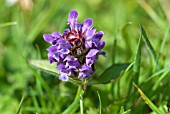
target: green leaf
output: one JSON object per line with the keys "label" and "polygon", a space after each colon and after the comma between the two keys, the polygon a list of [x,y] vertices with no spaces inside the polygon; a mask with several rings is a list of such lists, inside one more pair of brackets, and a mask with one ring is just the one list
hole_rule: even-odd
{"label": "green leaf", "polygon": [[91,84],[105,84],[111,82],[111,80],[115,79],[118,75],[130,65],[129,63],[125,63],[123,64],[114,64],[112,65],[103,72],[97,79],[89,80],[89,84],[88,82],[89,86]]}
{"label": "green leaf", "polygon": [[73,111],[75,107],[76,107],[84,93],[84,91],[82,91],[78,98],[75,100],[74,101],[64,112],[61,113],[64,114],[70,114],[68,113],[72,112],[72,109]]}
{"label": "green leaf", "polygon": [[140,69],[141,58],[141,54],[142,40],[142,32],[141,30],[140,35],[139,42],[135,57],[134,62],[133,68],[134,76],[133,75],[134,82],[138,84],[139,75]]}
{"label": "green leaf", "polygon": [[54,74],[58,76],[58,70],[56,68],[56,64],[51,64],[50,65],[49,60],[30,60],[29,62],[31,66],[39,70],[41,70],[51,74]]}
{"label": "green leaf", "polygon": [[142,33],[142,37],[144,41],[146,46],[147,46],[147,48],[149,51],[153,59],[155,66],[157,65],[157,59],[155,51],[150,42],[143,27],[142,26],[141,24],[140,27]]}
{"label": "green leaf", "polygon": [[157,106],[153,103],[152,104],[152,100],[151,102],[150,100],[142,91],[135,83],[132,84],[136,87],[142,98],[145,102],[152,110],[158,114],[165,114],[160,110],[159,110]]}

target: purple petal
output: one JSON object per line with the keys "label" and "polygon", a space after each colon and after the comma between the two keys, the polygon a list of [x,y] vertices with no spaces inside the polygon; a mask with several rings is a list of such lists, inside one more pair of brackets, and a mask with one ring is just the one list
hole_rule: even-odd
{"label": "purple petal", "polygon": [[56,59],[51,56],[48,57],[50,61],[50,65],[51,64],[54,62],[58,62],[55,60]]}
{"label": "purple petal", "polygon": [[93,56],[95,57],[87,58],[86,59],[86,64],[91,67],[91,65],[95,63],[97,59],[97,57]]}
{"label": "purple petal", "polygon": [[65,65],[61,64],[59,64],[56,68],[59,70],[65,70],[66,69]]}
{"label": "purple petal", "polygon": [[93,27],[92,29],[87,31],[86,34],[86,40],[90,40],[94,35],[96,31],[95,27],[94,29]]}
{"label": "purple petal", "polygon": [[70,29],[65,29],[63,33],[63,35],[67,35],[70,31]]}
{"label": "purple petal", "polygon": [[61,49],[60,52],[62,54],[69,54],[70,50],[66,49]]}
{"label": "purple petal", "polygon": [[53,53],[57,52],[57,50],[56,46],[49,46],[51,47],[47,48],[47,51],[51,52],[49,53]]}
{"label": "purple petal", "polygon": [[53,45],[56,45],[57,41],[58,40],[54,40],[50,43]]}
{"label": "purple petal", "polygon": [[53,31],[52,36],[57,38],[61,38],[61,34],[58,32],[54,32]]}
{"label": "purple petal", "polygon": [[96,33],[94,37],[99,40],[103,37],[104,33],[105,32],[101,31],[97,33]]}
{"label": "purple petal", "polygon": [[57,42],[57,44],[60,44],[58,45],[62,44],[66,44],[67,42],[67,41],[63,39],[59,39]]}
{"label": "purple petal", "polygon": [[91,66],[93,63],[91,59],[90,58],[86,58],[86,64],[89,66]]}
{"label": "purple petal", "polygon": [[[79,67],[80,65],[79,61],[77,60],[77,58],[75,58],[69,55],[63,61],[66,62],[66,66],[75,66],[75,67]],[[66,61],[67,61],[67,62]]]}
{"label": "purple petal", "polygon": [[82,78],[84,73],[82,72],[80,72],[78,76],[78,78]]}
{"label": "purple petal", "polygon": [[57,53],[55,53],[53,57],[55,58],[58,63],[60,60],[60,58],[61,54]]}
{"label": "purple petal", "polygon": [[64,45],[65,48],[70,49],[72,48],[71,44],[69,43],[68,43]]}
{"label": "purple petal", "polygon": [[104,52],[100,52],[98,53],[106,57],[106,53]]}
{"label": "purple petal", "polygon": [[91,76],[90,74],[94,73],[92,72],[94,71],[90,68],[92,67],[90,67],[85,64],[78,70],[80,71],[79,74],[78,78],[87,78]]}
{"label": "purple petal", "polygon": [[87,48],[91,48],[92,46],[92,41],[90,39],[89,41],[85,41],[85,47]]}
{"label": "purple petal", "polygon": [[78,17],[78,12],[76,10],[72,10],[70,13],[68,18],[68,22],[72,30],[75,30],[76,26],[76,24]]}
{"label": "purple petal", "polygon": [[61,73],[61,75],[59,77],[60,80],[64,81],[68,81],[69,79],[66,73]]}
{"label": "purple petal", "polygon": [[45,41],[51,43],[54,39],[52,35],[50,34],[44,34],[43,37]]}
{"label": "purple petal", "polygon": [[86,72],[87,71],[91,73],[93,73],[93,70],[90,68],[92,67],[90,67],[85,64],[78,70],[81,72],[85,71]]}
{"label": "purple petal", "polygon": [[73,66],[78,67],[80,66],[80,63],[77,61],[71,61],[67,62],[68,67],[69,66]]}
{"label": "purple petal", "polygon": [[98,49],[101,50],[105,45],[105,41],[101,40],[99,43],[99,45]]}
{"label": "purple petal", "polygon": [[70,43],[66,40],[62,39],[60,39],[57,41],[58,47],[58,49],[70,49],[72,47]]}
{"label": "purple petal", "polygon": [[83,79],[91,77],[90,73],[88,72],[80,72],[78,78],[83,78]]}
{"label": "purple petal", "polygon": [[74,71],[78,71],[77,67],[73,66],[68,66],[70,67],[66,70]]}
{"label": "purple petal", "polygon": [[74,59],[72,56],[68,55],[64,60],[64,62],[67,61],[73,61]]}
{"label": "purple petal", "polygon": [[93,21],[91,18],[89,18],[85,20],[83,24],[82,31],[82,33],[86,32],[89,28],[90,30],[91,25],[92,27]]}
{"label": "purple petal", "polygon": [[48,57],[50,57],[54,55],[53,53],[49,52],[48,55]]}
{"label": "purple petal", "polygon": [[84,24],[78,23],[80,22],[75,22],[74,25],[74,29],[77,31],[83,31],[81,30],[83,25]]}
{"label": "purple petal", "polygon": [[77,21],[78,16],[78,12],[75,10],[71,10],[73,11],[70,11],[68,19],[68,23],[73,23]]}
{"label": "purple petal", "polygon": [[85,72],[82,78],[84,79],[89,78],[91,77],[90,73],[86,72]]}
{"label": "purple petal", "polygon": [[85,47],[87,48],[91,48],[92,46],[92,41],[90,39],[89,41],[85,41]]}
{"label": "purple petal", "polygon": [[[102,40],[100,45],[100,41],[104,33],[101,31],[97,33],[96,33],[92,39],[93,45],[92,43],[93,46],[91,47],[101,49],[104,47],[104,42]],[[102,48],[102,46],[103,46],[103,47]]]}
{"label": "purple petal", "polygon": [[99,51],[100,50],[95,49],[91,49],[86,56],[87,57],[92,57],[96,55]]}

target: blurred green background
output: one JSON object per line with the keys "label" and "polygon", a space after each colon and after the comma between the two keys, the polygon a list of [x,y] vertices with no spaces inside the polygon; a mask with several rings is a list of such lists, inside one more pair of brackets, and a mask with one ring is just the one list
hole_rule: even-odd
{"label": "blurred green background", "polygon": [[[47,53],[46,48],[50,45],[43,40],[42,35],[46,33],[51,33],[55,31],[63,32],[64,29],[67,28],[67,18],[69,13],[72,9],[76,9],[79,14],[79,22],[83,22],[87,18],[93,18],[94,24],[98,31],[104,31],[105,34],[103,38],[106,43],[104,50],[107,54],[107,58],[100,57],[96,65],[96,75],[100,74],[109,66],[114,63],[124,63],[133,62],[137,49],[139,38],[139,33],[140,29],[138,23],[140,22],[144,28],[147,34],[149,39],[155,50],[159,64],[155,67],[152,63],[151,56],[148,52],[144,43],[142,46],[142,51],[139,81],[139,84],[144,93],[162,110],[166,110],[167,111],[170,106],[170,91],[169,93],[170,84],[169,69],[159,74],[144,84],[146,79],[162,69],[170,67],[170,50],[169,38],[170,8],[170,0],[1,0],[0,3],[0,114],[15,114],[19,106],[22,96],[25,96],[22,105],[21,112],[24,114],[42,113],[47,114],[59,114],[73,102],[78,87],[70,83],[61,82],[57,77],[33,69],[28,63],[29,60],[34,59],[47,59]],[[117,114],[123,105],[127,113],[136,114],[144,114],[153,113],[149,107],[142,99],[136,89],[132,88],[132,79],[133,71],[130,69],[122,74],[110,83],[105,85],[88,86],[84,98],[84,112],[88,114],[95,114],[99,113],[99,103],[97,93],[98,90],[101,97],[103,114]],[[79,113],[79,107],[77,106],[73,112],[74,113]],[[155,83],[157,84],[155,88]]]}

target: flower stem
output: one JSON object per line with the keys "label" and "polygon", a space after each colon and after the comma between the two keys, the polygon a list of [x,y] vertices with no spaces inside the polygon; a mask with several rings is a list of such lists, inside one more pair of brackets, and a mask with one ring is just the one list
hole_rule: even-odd
{"label": "flower stem", "polygon": [[80,110],[81,114],[83,114],[83,97],[84,91],[82,87],[80,85],[77,90],[77,94],[76,95],[75,100],[80,96],[81,96],[80,101]]}
{"label": "flower stem", "polygon": [[80,104],[80,110],[81,114],[83,114],[83,97],[81,93]]}

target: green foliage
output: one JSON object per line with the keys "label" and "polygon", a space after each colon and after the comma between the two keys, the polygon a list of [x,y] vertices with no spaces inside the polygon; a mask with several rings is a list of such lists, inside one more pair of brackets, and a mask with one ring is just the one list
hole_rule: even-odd
{"label": "green foliage", "polygon": [[[58,0],[54,1],[42,0],[20,0],[12,5],[8,4],[5,0],[0,0],[0,7],[0,59],[0,113],[5,114],[30,114],[34,113],[47,114],[54,114],[67,113],[78,114],[82,113],[89,114],[96,114],[101,113],[108,114],[112,113],[113,114],[140,114],[149,113],[153,114],[160,113],[168,113],[170,97],[169,92],[170,85],[169,81],[170,69],[170,54],[169,47],[170,29],[169,24],[170,20],[169,13],[169,8],[170,2],[167,0],[149,0],[131,0],[127,1],[123,0],[79,0],[81,1],[73,0]],[[94,65],[96,70],[94,75],[88,82],[86,90],[81,97],[81,88],[79,85],[83,82],[80,80],[70,80],[72,83],[61,82],[58,78],[58,72],[55,67],[55,64],[50,64],[47,60],[47,53],[46,49],[49,45],[43,40],[42,35],[45,33],[50,33],[54,31],[62,32],[67,26],[67,17],[70,10],[75,9],[79,12],[79,21],[83,22],[85,18],[91,17],[94,21],[94,25],[99,32],[101,30],[105,32],[104,39],[106,43],[104,50],[107,54],[107,57],[100,57],[98,62]],[[134,86],[132,82],[135,82],[137,90]],[[141,25],[137,25],[139,21]],[[83,83],[84,87],[87,83]],[[39,70],[33,69],[38,68]],[[81,100],[81,105],[79,104]]]}

